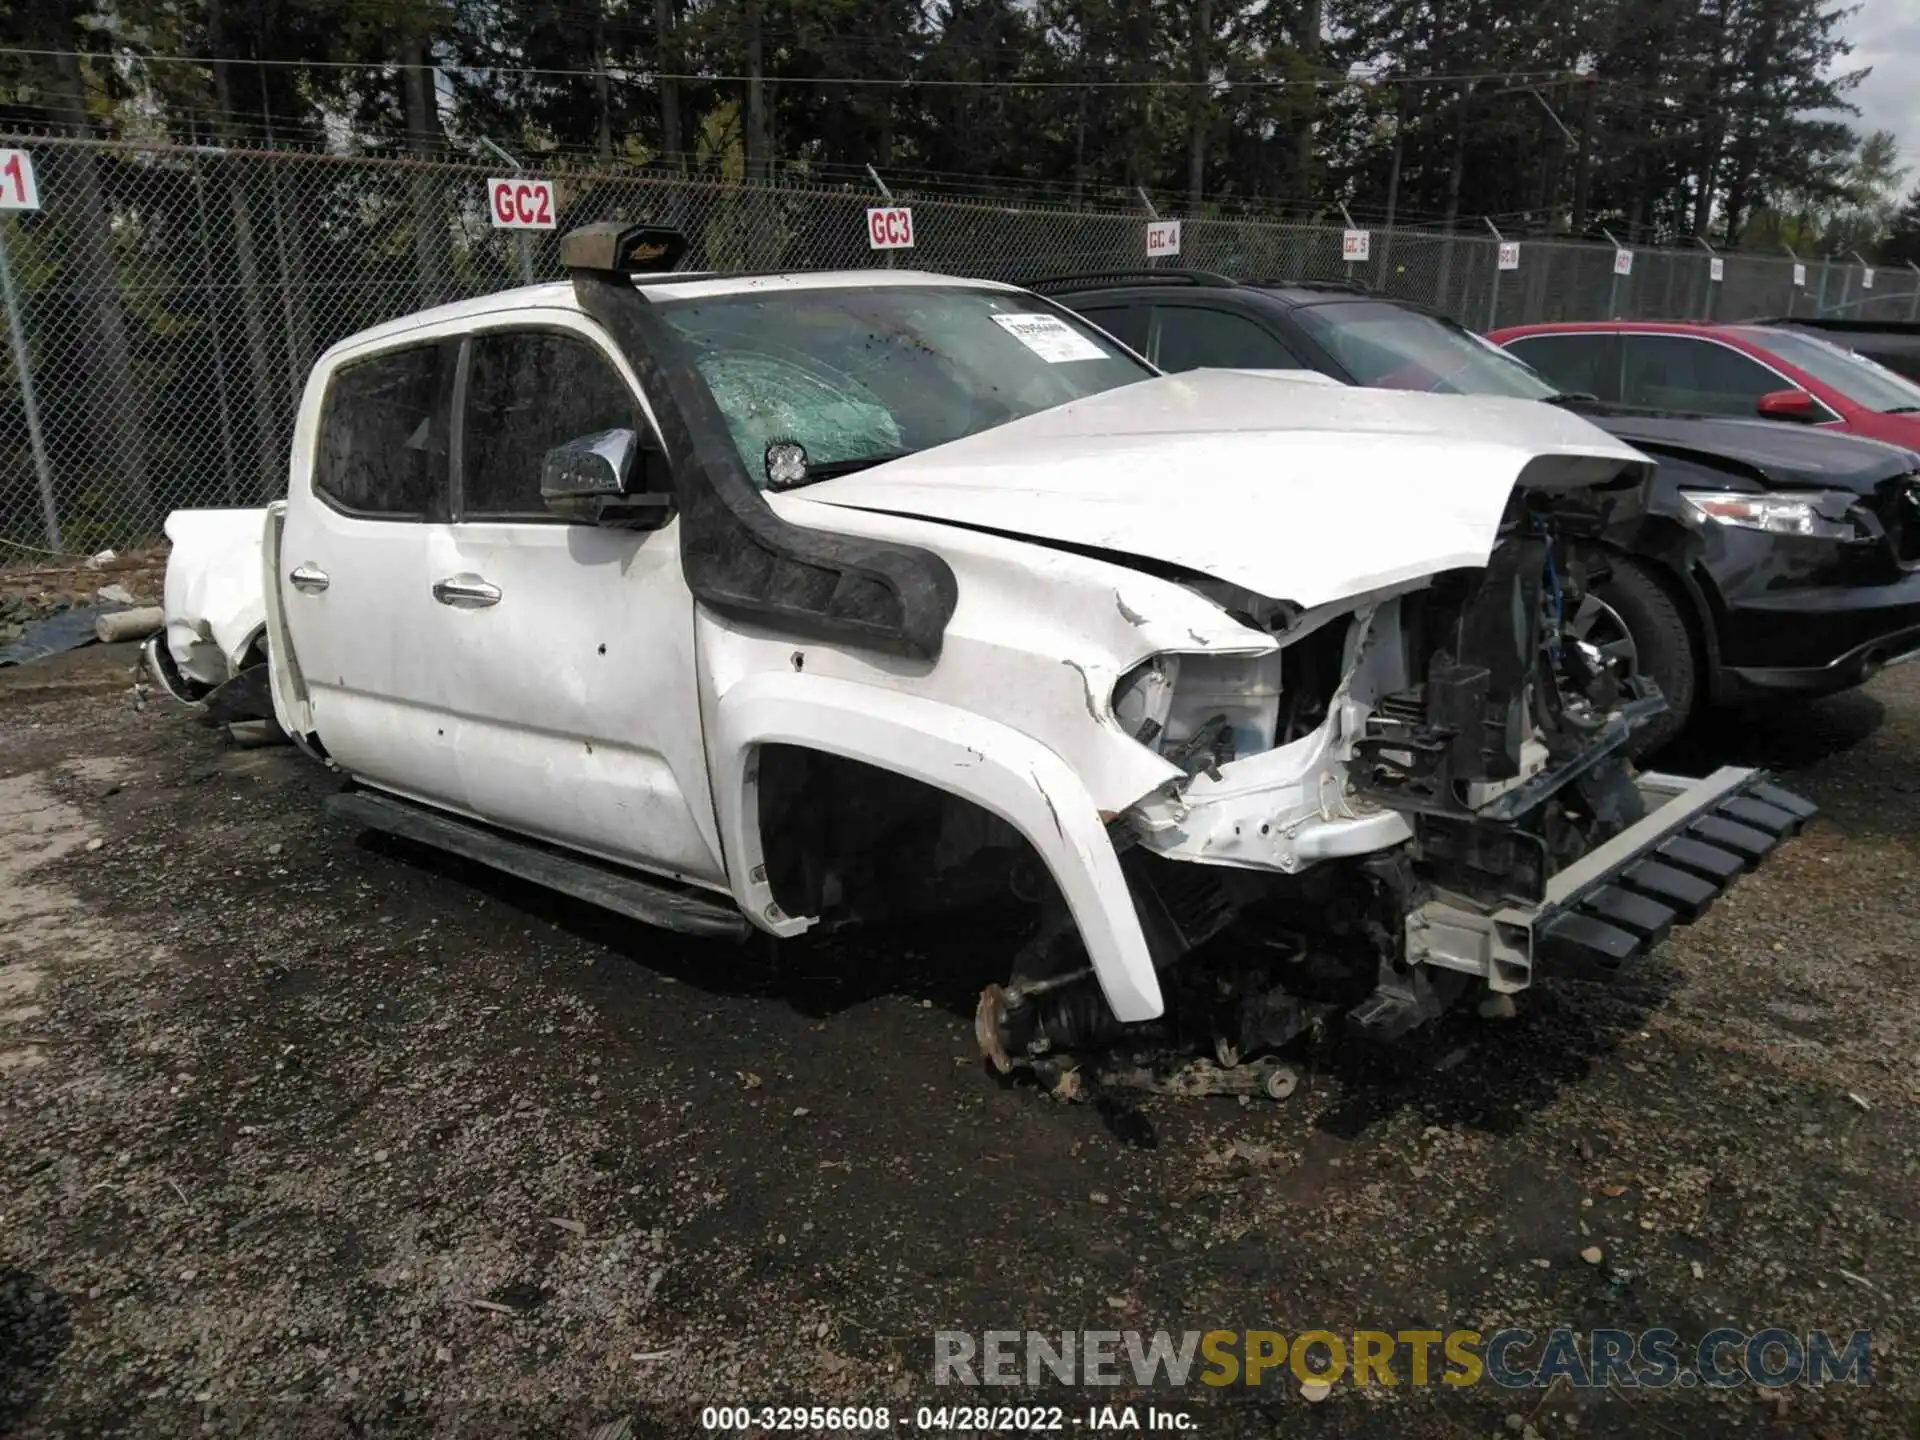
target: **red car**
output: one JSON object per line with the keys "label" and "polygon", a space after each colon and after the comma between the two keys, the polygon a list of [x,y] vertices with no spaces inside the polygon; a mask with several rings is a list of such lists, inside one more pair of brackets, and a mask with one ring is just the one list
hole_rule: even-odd
{"label": "red car", "polygon": [[1823,426],[1920,450],[1920,384],[1827,340],[1809,334],[1765,326],[1612,321],[1523,326],[1494,331],[1489,336],[1564,392],[1590,395],[1605,403],[1649,410],[1767,419]]}

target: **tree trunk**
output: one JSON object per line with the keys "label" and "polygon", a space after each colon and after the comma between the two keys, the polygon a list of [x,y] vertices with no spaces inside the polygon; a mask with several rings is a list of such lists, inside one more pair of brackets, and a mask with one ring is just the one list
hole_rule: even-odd
{"label": "tree trunk", "polygon": [[1080,203],[1084,193],[1086,173],[1086,146],[1088,115],[1089,87],[1084,83],[1085,73],[1085,62],[1083,54],[1083,83],[1077,94],[1075,133],[1073,196],[1076,205]]}
{"label": "tree trunk", "polygon": [[1384,288],[1388,279],[1404,153],[1404,134],[1409,88],[1406,84],[1396,84],[1395,89],[1395,114],[1382,239],[1375,284],[1376,288]]}
{"label": "tree trunk", "polygon": [[1590,219],[1589,208],[1592,164],[1595,150],[1594,133],[1597,123],[1594,106],[1594,81],[1589,77],[1583,85],[1580,118],[1579,147],[1577,156],[1573,206],[1570,228],[1575,237],[1584,235],[1588,228]]}
{"label": "tree trunk", "polygon": [[1447,303],[1455,245],[1453,232],[1458,218],[1460,194],[1464,177],[1467,119],[1473,83],[1467,82],[1455,107],[1453,142],[1448,177],[1444,222],[1447,238],[1443,247],[1435,291],[1434,307],[1453,314]]}
{"label": "tree trunk", "polygon": [[763,0],[745,0],[747,83],[745,134],[745,167],[748,180],[764,180],[768,172],[768,138],[764,86],[763,21]]}
{"label": "tree trunk", "polygon": [[[254,443],[259,498],[276,498],[285,488],[285,471],[265,315],[265,304],[245,166],[249,161],[221,160],[232,221],[236,263],[241,289],[242,311],[245,323],[254,424]],[[222,139],[231,146],[236,144],[229,70],[224,54],[220,0],[212,0],[208,10],[209,43],[215,55],[213,67],[217,114]]]}
{"label": "tree trunk", "polygon": [[597,117],[596,132],[596,154],[603,164],[611,161],[613,153],[613,135],[610,86],[607,67],[605,0],[594,0],[593,23],[593,62]]}
{"label": "tree trunk", "polygon": [[1724,140],[1724,129],[1718,120],[1710,120],[1702,123],[1702,132],[1696,156],[1696,189],[1693,206],[1692,234],[1704,238],[1710,230],[1716,181],[1719,169],[1720,150]]}
{"label": "tree trunk", "polygon": [[[1308,200],[1313,199],[1313,162],[1314,128],[1319,106],[1319,91],[1316,85],[1307,89],[1305,107],[1298,118],[1295,138],[1294,183],[1297,199]],[[1311,76],[1318,66],[1323,18],[1323,0],[1304,0],[1304,13],[1298,47],[1304,68]]]}
{"label": "tree trunk", "polygon": [[[86,408],[97,439],[98,455],[113,472],[113,479],[126,498],[130,528],[143,531],[154,519],[143,437],[143,407],[134,380],[126,320],[119,293],[109,207],[96,174],[94,152],[78,147],[72,155],[73,228],[79,243],[79,287],[89,295],[94,316],[97,368],[88,380],[94,399]],[[53,59],[55,96],[67,131],[77,139],[94,140],[78,56],[64,52]],[[48,194],[59,195],[58,186],[48,188]]]}
{"label": "tree trunk", "polygon": [[680,70],[672,0],[655,0],[653,9],[657,68],[663,75],[658,81],[662,144],[671,165],[676,171],[684,168],[684,146],[681,121],[679,81],[673,78]]}
{"label": "tree trunk", "polygon": [[[298,175],[294,179],[291,224],[287,217],[288,203],[284,194],[280,165],[269,163],[269,196],[279,267],[279,283],[286,360],[287,414],[296,414],[312,356],[302,218],[304,212]],[[266,119],[269,148],[275,147],[267,75],[260,75],[262,110]],[[216,8],[219,0],[212,0],[210,10]]]}
{"label": "tree trunk", "polygon": [[[422,305],[433,305],[447,299],[447,223],[433,172],[418,166],[408,172],[417,283]],[[428,45],[425,38],[416,36],[402,42],[401,57],[409,151],[420,163],[434,158],[441,138],[433,73],[428,64]]]}
{"label": "tree trunk", "polygon": [[1203,199],[1206,161],[1211,128],[1211,98],[1207,85],[1210,76],[1209,51],[1212,29],[1212,0],[1193,0],[1193,27],[1191,60],[1190,133],[1188,164],[1188,202],[1190,210],[1197,211]]}

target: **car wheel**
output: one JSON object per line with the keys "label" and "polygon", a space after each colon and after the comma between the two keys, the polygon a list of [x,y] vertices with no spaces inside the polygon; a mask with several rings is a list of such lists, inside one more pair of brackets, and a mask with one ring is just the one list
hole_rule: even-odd
{"label": "car wheel", "polygon": [[1652,756],[1678,736],[1690,718],[1698,691],[1698,667],[1691,633],[1674,599],[1646,566],[1625,556],[1609,556],[1605,577],[1593,584],[1567,622],[1567,631],[1575,638],[1596,646],[1606,658],[1618,662],[1623,670],[1647,675],[1658,685],[1669,709],[1640,725],[1629,744],[1629,753],[1638,761]]}

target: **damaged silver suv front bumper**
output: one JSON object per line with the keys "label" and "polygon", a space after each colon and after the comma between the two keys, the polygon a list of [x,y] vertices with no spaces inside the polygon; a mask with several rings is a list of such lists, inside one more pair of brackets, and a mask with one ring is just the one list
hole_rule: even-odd
{"label": "damaged silver suv front bumper", "polygon": [[1818,811],[1812,803],[1771,783],[1765,771],[1725,766],[1701,780],[1647,772],[1635,780],[1648,810],[1644,817],[1551,876],[1538,903],[1482,913],[1435,899],[1417,907],[1406,918],[1406,953],[1408,961],[1483,976],[1492,991],[1511,993],[1527,988],[1538,962],[1587,978],[1608,978],[1662,940],[1673,926],[1695,920],[1741,874],[1755,866]]}

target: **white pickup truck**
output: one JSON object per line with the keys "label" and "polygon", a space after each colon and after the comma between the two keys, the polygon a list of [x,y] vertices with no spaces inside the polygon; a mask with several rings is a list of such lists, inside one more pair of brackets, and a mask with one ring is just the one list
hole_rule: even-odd
{"label": "white pickup truck", "polygon": [[1649,462],[1581,418],[1538,403],[1334,388],[1238,371],[1164,376],[1073,313],[1011,286],[899,270],[742,277],[672,272],[678,237],[645,227],[593,226],[565,238],[570,278],[408,316],[338,343],[314,367],[297,420],[287,499],[258,511],[175,514],[165,633],[148,662],[170,691],[226,720],[266,717],[352,782],[332,803],[353,821],[451,849],[659,925],[707,936],[797,935],[820,922],[900,915],[1011,890],[1038,903],[1034,936],[982,996],[977,1033],[995,1064],[1059,1066],[1127,1037],[1177,1032],[1230,1065],[1276,1048],[1333,1008],[1364,1032],[1391,1038],[1460,999],[1522,991],[1542,963],[1607,974],[1691,918],[1813,811],[1754,772],[1728,768],[1700,781],[1630,771],[1620,744],[1659,696],[1562,631],[1580,596],[1575,540],[1633,502]]}

